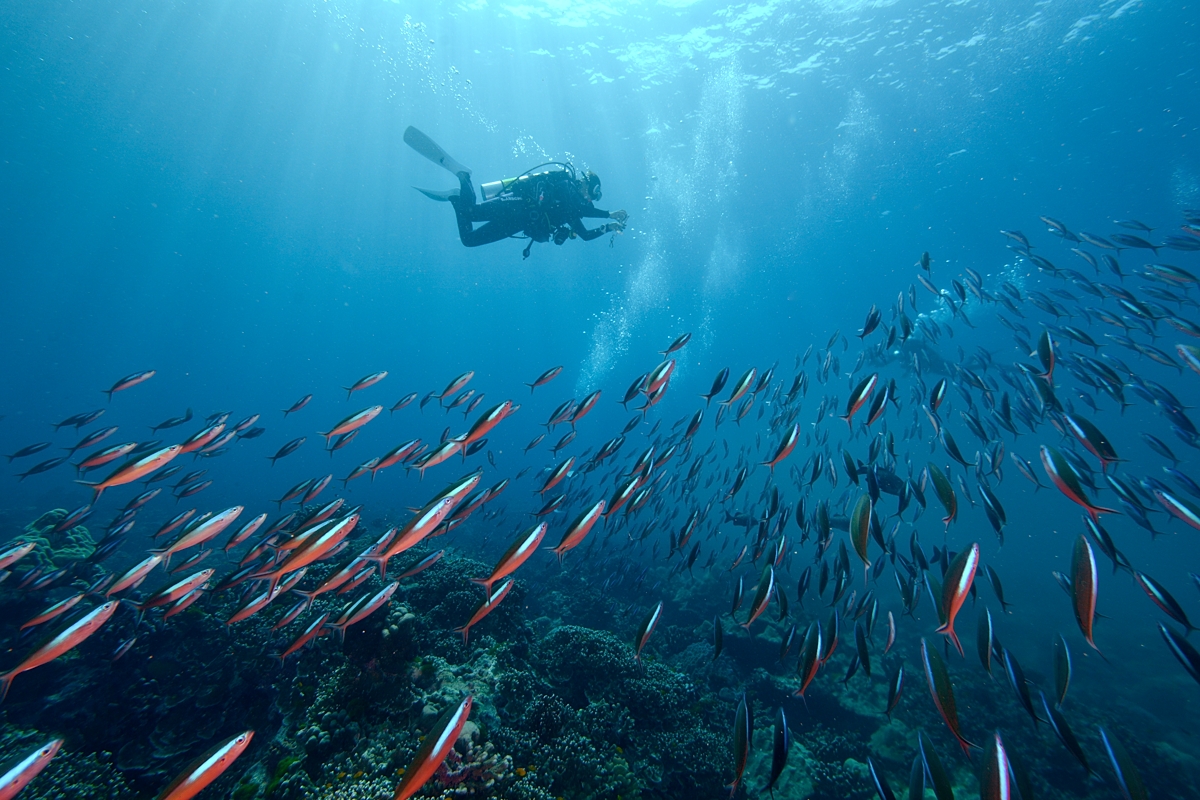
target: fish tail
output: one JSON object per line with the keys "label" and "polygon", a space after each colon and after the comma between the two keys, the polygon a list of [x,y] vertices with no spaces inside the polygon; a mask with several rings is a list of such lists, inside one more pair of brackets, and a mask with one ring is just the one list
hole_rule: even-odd
{"label": "fish tail", "polygon": [[169,571],[171,552],[165,548],[158,550],[151,550],[149,551],[151,555],[164,555],[163,567]]}
{"label": "fish tail", "polygon": [[977,748],[978,746],[972,743],[956,731],[955,730],[954,734],[960,746],[963,750],[969,762],[972,762],[971,753],[971,748]]}
{"label": "fish tail", "polygon": [[379,568],[381,580],[386,580],[386,568],[388,559],[386,556],[374,555],[363,557],[363,560],[377,564]]}
{"label": "fish tail", "polygon": [[1085,508],[1093,521],[1098,522],[1099,514],[1104,513],[1114,514],[1119,512],[1113,509],[1109,508],[1091,505],[1087,505]]}
{"label": "fish tail", "polygon": [[453,632],[462,633],[463,637],[463,643],[465,647],[468,642],[469,629],[469,625],[453,629]]}
{"label": "fish tail", "polygon": [[10,671],[2,674],[0,674],[0,702],[2,704],[7,695],[8,691],[15,676],[14,672]]}
{"label": "fish tail", "polygon": [[87,486],[93,489],[94,495],[92,503],[96,503],[100,498],[104,490],[100,483],[96,482],[91,482],[77,479],[75,482],[79,484]]}
{"label": "fish tail", "polygon": [[109,389],[111,390],[102,390],[102,393],[105,393],[109,402],[111,402],[113,391],[113,390]]}

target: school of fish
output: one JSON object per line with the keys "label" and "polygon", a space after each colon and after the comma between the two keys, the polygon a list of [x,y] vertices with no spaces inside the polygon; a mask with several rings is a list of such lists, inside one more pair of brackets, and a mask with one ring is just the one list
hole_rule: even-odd
{"label": "school of fish", "polygon": [[[535,521],[517,525],[491,572],[478,576],[480,606],[458,629],[465,641],[505,599],[527,561],[552,557],[565,568],[625,581],[614,565],[651,564],[658,579],[635,578],[647,613],[631,638],[629,658],[641,663],[673,605],[665,583],[702,570],[730,585],[732,605],[713,619],[713,660],[721,657],[730,620],[750,636],[773,604],[786,633],[779,661],[801,699],[820,689],[827,663],[842,639],[853,649],[849,672],[888,680],[887,717],[899,712],[906,674],[902,660],[879,672],[903,625],[919,642],[918,683],[965,757],[979,760],[981,798],[1032,798],[1029,780],[1005,743],[1029,732],[992,730],[988,719],[971,718],[965,729],[953,673],[971,668],[960,633],[966,602],[978,597],[981,573],[1003,613],[1008,607],[999,572],[988,561],[1006,541],[1005,476],[1055,490],[1081,510],[1080,532],[1061,556],[1069,571],[1052,571],[1079,629],[1060,633],[1054,645],[1054,686],[1035,686],[997,635],[991,608],[979,609],[973,660],[1008,683],[1020,708],[1048,728],[1090,776],[1094,760],[1108,761],[1111,781],[1130,800],[1147,797],[1136,765],[1112,730],[1099,730],[1104,753],[1084,753],[1065,705],[1079,647],[1119,659],[1095,628],[1107,561],[1141,587],[1167,654],[1200,683],[1200,653],[1189,641],[1188,603],[1130,561],[1106,527],[1106,518],[1124,517],[1152,534],[1200,528],[1200,485],[1178,467],[1200,438],[1187,401],[1200,377],[1200,276],[1175,262],[1200,252],[1200,212],[1188,211],[1180,232],[1161,236],[1137,220],[1114,221],[1107,236],[1078,231],[1049,216],[1039,237],[1003,229],[1016,277],[986,277],[971,268],[952,275],[925,252],[916,264],[916,279],[885,311],[872,303],[853,337],[836,332],[795,356],[792,371],[744,365],[721,369],[700,399],[672,391],[678,356],[692,337],[683,333],[645,367],[616,401],[635,412],[621,431],[590,431],[585,419],[609,390],[557,401],[513,476],[497,466],[487,438],[523,407],[510,398],[486,408],[472,370],[427,393],[409,392],[388,408],[390,416],[412,405],[463,412],[463,431],[432,441],[377,442],[379,455],[344,471],[303,480],[276,497],[251,497],[226,509],[172,511],[154,530],[135,526],[160,495],[197,505],[218,476],[185,466],[182,458],[249,457],[241,444],[266,434],[259,412],[240,419],[219,412],[190,427],[193,411],[145,427],[168,439],[99,446],[118,433],[116,425],[91,431],[59,457],[35,461],[53,443],[36,441],[7,456],[20,481],[65,475],[71,457],[78,475],[62,482],[62,494],[80,499],[56,527],[64,531],[93,517],[104,501],[120,503],[88,562],[104,566],[105,576],[83,587],[69,569],[24,568],[34,544],[16,541],[0,551],[0,578],[46,607],[20,627],[45,633],[40,643],[11,649],[0,677],[0,698],[21,689],[22,675],[78,649],[89,659],[127,657],[135,639],[213,593],[239,597],[229,627],[257,614],[278,613],[278,661],[301,657],[325,637],[344,638],[390,603],[401,582],[436,563],[446,551],[430,545],[473,518],[505,532],[511,524],[497,498],[529,473]],[[366,536],[358,529],[365,510],[330,494],[389,469],[443,486],[395,526]],[[386,406],[374,403],[323,426],[303,418],[312,393],[282,409],[282,419],[299,434],[260,458],[267,472],[318,434],[331,456],[370,430]],[[416,795],[445,760],[472,712],[469,694],[439,719],[394,790],[398,800]],[[193,798],[220,777],[253,744],[253,730],[217,742],[161,791],[161,800]],[[1133,404],[1145,404],[1162,424],[1140,436],[1161,464],[1126,461],[1106,433]],[[953,797],[950,780],[927,732],[919,735],[909,791]],[[16,797],[56,757],[64,740],[56,738],[21,758],[0,780],[0,800]],[[741,696],[731,734],[731,797],[742,791],[753,735],[752,704]],[[992,322],[1009,330],[1015,345],[941,355],[956,327]],[[119,613],[133,619],[133,635],[113,653],[97,653],[85,643]],[[792,738],[784,708],[774,716],[770,790],[785,767]],[[528,382],[512,379],[530,388],[525,405],[538,406],[565,368],[555,365]],[[381,391],[389,371],[378,371],[343,387],[348,402]],[[151,369],[125,376],[103,391],[111,404],[157,374]],[[52,422],[54,430],[90,428],[107,407]],[[882,800],[896,797],[884,773],[868,758],[872,786]],[[935,535],[919,535],[915,524],[936,501]],[[548,459],[538,455],[543,439],[560,431]],[[732,424],[740,431],[733,449],[721,428]],[[1158,380],[1174,373],[1177,390]]]}

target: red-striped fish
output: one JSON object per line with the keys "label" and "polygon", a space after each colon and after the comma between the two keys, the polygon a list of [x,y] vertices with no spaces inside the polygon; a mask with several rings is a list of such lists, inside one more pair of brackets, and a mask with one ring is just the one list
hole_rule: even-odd
{"label": "red-striped fish", "polygon": [[1073,609],[1079,626],[1088,644],[1099,652],[1093,638],[1093,629],[1098,593],[1098,575],[1095,558],[1090,544],[1085,536],[1081,535],[1076,541],[1073,553],[1071,583]]}
{"label": "red-striped fish", "polygon": [[602,390],[596,390],[585,397],[576,408],[569,419],[569,423],[573,428],[580,420],[590,412],[595,405],[602,394]]}
{"label": "red-striped fish", "polygon": [[78,473],[84,473],[109,463],[131,452],[137,447],[138,443],[133,442],[118,444],[92,454],[75,465]]}
{"label": "red-striped fish", "polygon": [[164,524],[154,533],[154,539],[158,539],[176,530],[181,526],[189,521],[197,511],[194,508],[180,513]]}
{"label": "red-striped fish", "polygon": [[115,581],[106,592],[104,596],[108,597],[130,588],[137,588],[145,579],[162,561],[163,557],[157,554],[153,554],[132,567]]}
{"label": "red-striped fish", "polygon": [[124,377],[119,380],[108,390],[102,390],[107,396],[110,402],[114,393],[122,391],[137,385],[151,378],[156,374],[156,370],[149,370],[131,374]]}
{"label": "red-striped fish", "polygon": [[269,585],[273,588],[288,574],[306,567],[323,559],[354,530],[359,520],[359,514],[353,514],[343,519],[321,523],[319,528],[307,536],[303,544],[297,547],[274,569],[252,575],[252,579],[262,579],[270,581]]}
{"label": "red-striped fish", "polygon": [[512,401],[506,401],[493,407],[484,412],[480,417],[471,427],[466,434],[459,438],[461,448],[465,451],[467,447],[485,437],[497,424],[508,416],[513,408]]}
{"label": "red-striped fish", "polygon": [[212,568],[202,570],[156,592],[141,603],[127,601],[141,613],[152,608],[161,607],[173,603],[189,594],[206,583],[214,573]]}
{"label": "red-striped fish", "polygon": [[322,614],[281,653],[277,657],[282,667],[287,657],[293,654],[324,633],[323,626],[330,614],[327,612]]}
{"label": "red-striped fish", "polygon": [[352,606],[336,623],[332,623],[329,627],[337,631],[343,639],[346,630],[369,616],[389,602],[399,585],[398,581],[387,585],[375,595],[368,598],[362,598]]}
{"label": "red-striped fish", "polygon": [[225,510],[218,514],[197,520],[186,527],[177,539],[166,547],[152,552],[163,556],[165,565],[169,567],[171,556],[183,550],[204,543],[219,535],[240,515],[244,507],[239,505]]}
{"label": "red-striped fish", "polygon": [[1154,495],[1161,505],[1173,516],[1194,528],[1200,529],[1200,506],[1173,493],[1155,489]]}
{"label": "red-striped fish", "polygon": [[381,577],[386,577],[386,566],[389,559],[411,548],[428,536],[441,524],[459,502],[460,498],[449,496],[431,503],[412,517],[399,532],[384,552],[363,557],[367,560],[379,565]]}
{"label": "red-striped fish", "polygon": [[54,619],[74,607],[78,602],[84,598],[85,593],[79,592],[53,604],[42,612],[36,615],[21,625],[19,630],[23,630]]}
{"label": "red-striped fish", "polygon": [[551,549],[558,557],[561,565],[563,553],[578,546],[588,534],[597,521],[604,513],[605,501],[602,499],[577,517],[568,527],[559,545]]}
{"label": "red-striped fish", "polygon": [[445,550],[441,549],[433,552],[422,558],[397,578],[399,580],[413,576],[432,566],[440,560],[445,555]]}
{"label": "red-striped fish", "polygon": [[283,586],[279,585],[268,589],[253,597],[243,605],[226,621],[226,625],[232,625],[245,620],[256,614],[276,599],[283,591]]}
{"label": "red-striped fish", "polygon": [[463,388],[473,377],[475,373],[474,371],[467,371],[453,379],[440,394],[431,395],[439,399],[439,404],[446,397],[454,394]]}
{"label": "red-striped fish", "polygon": [[951,563],[944,578],[941,602],[942,614],[945,622],[935,630],[949,637],[960,655],[964,655],[963,647],[954,629],[955,618],[968,595],[979,564],[980,552],[978,543],[973,543],[968,549],[959,553]]}
{"label": "red-striped fish", "polygon": [[27,542],[15,545],[0,553],[0,570],[6,569],[10,566],[26,556],[34,550],[36,546],[36,542]]}
{"label": "red-striped fish", "polygon": [[571,456],[568,460],[551,471],[540,488],[537,493],[542,496],[565,478],[569,472],[575,461],[575,457]]}
{"label": "red-striped fish", "polygon": [[47,663],[72,650],[104,625],[116,610],[118,602],[110,601],[99,606],[67,628],[29,655],[17,666],[11,670],[0,675],[0,703],[5,698],[12,683],[17,675]]}
{"label": "red-striped fish", "polygon": [[500,558],[490,574],[484,578],[476,578],[471,580],[483,586],[486,595],[490,595],[494,583],[508,576],[523,564],[536,550],[547,530],[547,526],[544,522],[531,527],[518,537]]}
{"label": "red-striped fish", "polygon": [[668,383],[675,367],[676,362],[673,358],[663,362],[650,372],[646,380],[643,392],[647,396],[652,395],[658,391]]}
{"label": "red-striped fish", "polygon": [[307,394],[292,404],[292,406],[282,412],[285,417],[292,413],[300,410],[310,402],[313,396],[312,394]]}
{"label": "red-striped fish", "polygon": [[749,611],[748,618],[741,626],[748,630],[752,624],[767,608],[776,590],[774,569],[769,563],[764,569]]}
{"label": "red-striped fish", "polygon": [[301,506],[307,505],[311,502],[326,488],[333,478],[333,474],[330,474],[320,479],[308,489],[299,502]]}
{"label": "red-striped fish", "polygon": [[421,443],[421,439],[413,439],[396,446],[382,457],[370,468],[372,481],[378,472],[402,461],[417,449]]}
{"label": "red-striped fish", "polygon": [[461,449],[461,443],[452,439],[443,442],[414,462],[412,468],[416,468],[422,480],[425,470],[445,462]]}
{"label": "red-striped fish", "polygon": [[659,353],[665,357],[681,349],[689,342],[692,337],[692,333],[688,332],[681,335],[665,350]]}
{"label": "red-striped fish", "polygon": [[989,744],[986,754],[980,788],[980,800],[1009,800],[1013,797],[1011,775],[1011,765],[999,732],[997,730]]}
{"label": "red-striped fish", "polygon": [[0,800],[12,800],[46,767],[59,751],[64,741],[56,738],[34,751],[15,765],[0,778]]}
{"label": "red-striped fish", "polygon": [[513,586],[514,580],[510,578],[496,590],[488,595],[476,609],[466,624],[453,630],[462,633],[464,646],[468,643],[469,629],[494,610],[509,592]]}
{"label": "red-striped fish", "polygon": [[218,437],[224,431],[225,423],[214,423],[195,434],[179,446],[179,453],[182,454],[197,451],[205,447]]}
{"label": "red-striped fish", "polygon": [[814,621],[810,625],[806,633],[797,667],[797,671],[801,681],[801,686],[793,693],[805,699],[805,692],[815,677],[821,665],[821,653],[823,648],[821,627],[819,623]]}
{"label": "red-striped fish", "polygon": [[181,453],[181,445],[171,445],[120,466],[101,482],[92,482],[79,480],[75,482],[91,487],[94,493],[93,504],[98,500],[106,489],[130,483],[138,480],[146,475],[163,467]]}
{"label": "red-striped fish", "polygon": [[1113,509],[1097,506],[1090,502],[1074,470],[1062,455],[1055,448],[1043,445],[1039,450],[1040,459],[1047,474],[1055,486],[1069,499],[1082,507],[1093,521],[1097,521],[1100,513],[1118,513]]}
{"label": "red-striped fish", "polygon": [[756,376],[756,369],[752,367],[745,373],[739,379],[733,388],[729,397],[724,401],[719,401],[720,406],[730,407],[743,397],[752,386]]}
{"label": "red-striped fish", "polygon": [[381,413],[383,409],[383,405],[377,405],[362,410],[346,417],[336,424],[328,432],[317,432],[326,439],[327,448],[331,439],[356,430],[367,424]]}
{"label": "red-striped fish", "polygon": [[262,513],[248,522],[232,535],[223,549],[227,552],[245,541],[257,531],[263,524],[267,517],[267,513]]}
{"label": "red-striped fish", "polygon": [[925,676],[935,707],[965,753],[969,756],[972,745],[961,733],[953,689],[945,665],[936,649],[928,647],[926,640],[921,638],[921,651]]}
{"label": "red-striped fish", "polygon": [[852,417],[868,400],[879,379],[878,373],[873,373],[858,384],[851,393],[847,401],[846,413],[840,417],[852,427]]}
{"label": "red-striped fish", "polygon": [[219,777],[247,748],[254,734],[254,730],[248,730],[222,742],[193,762],[160,793],[156,800],[190,800]]}
{"label": "red-striped fish", "polygon": [[378,383],[388,376],[387,370],[370,374],[359,379],[350,387],[342,387],[348,391],[347,400],[354,392],[368,388]]}
{"label": "red-striped fish", "polygon": [[407,800],[417,793],[442,764],[457,741],[470,714],[473,700],[472,695],[467,695],[457,708],[446,712],[439,720],[425,738],[412,763],[409,765],[395,791],[394,800]]}
{"label": "red-striped fish", "polygon": [[563,366],[557,366],[549,369],[542,373],[534,382],[525,384],[531,388],[531,395],[537,387],[544,385],[552,380],[562,372]]}
{"label": "red-striped fish", "polygon": [[635,639],[635,660],[640,663],[640,657],[641,653],[660,620],[664,605],[663,601],[659,601],[654,609],[651,610],[640,626]]}
{"label": "red-striped fish", "polygon": [[761,463],[768,466],[772,473],[775,466],[790,455],[797,443],[799,431],[799,424],[794,424],[792,428],[787,435],[780,443],[772,457],[767,461]]}

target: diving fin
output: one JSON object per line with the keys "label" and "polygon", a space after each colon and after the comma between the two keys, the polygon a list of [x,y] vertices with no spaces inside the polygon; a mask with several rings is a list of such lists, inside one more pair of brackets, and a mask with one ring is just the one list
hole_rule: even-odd
{"label": "diving fin", "polygon": [[458,188],[446,190],[431,190],[418,187],[412,187],[432,200],[445,202],[450,200],[459,196],[460,192]]}
{"label": "diving fin", "polygon": [[429,137],[414,127],[409,126],[404,133],[403,140],[412,148],[432,162],[444,168],[456,176],[462,173],[471,174],[470,170],[456,161]]}

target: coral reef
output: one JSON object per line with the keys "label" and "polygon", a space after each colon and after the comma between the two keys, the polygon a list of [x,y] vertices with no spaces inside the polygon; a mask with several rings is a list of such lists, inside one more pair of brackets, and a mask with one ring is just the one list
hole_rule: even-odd
{"label": "coral reef", "polygon": [[23,533],[14,538],[13,543],[33,542],[37,545],[27,558],[46,570],[57,569],[88,558],[95,550],[95,542],[86,527],[78,525],[63,531],[55,532],[54,527],[70,513],[66,509],[56,508],[43,514],[25,526]]}

